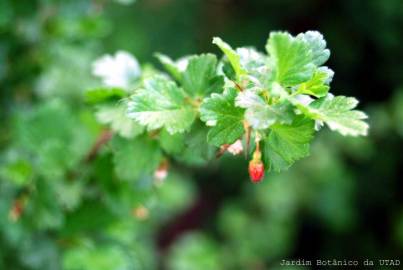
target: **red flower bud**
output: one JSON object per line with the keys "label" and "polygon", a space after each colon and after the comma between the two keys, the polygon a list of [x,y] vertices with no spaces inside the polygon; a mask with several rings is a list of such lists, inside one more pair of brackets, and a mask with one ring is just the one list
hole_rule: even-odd
{"label": "red flower bud", "polygon": [[249,163],[249,173],[251,180],[253,183],[257,183],[261,181],[263,179],[264,175],[264,165],[262,161],[261,160],[261,154],[259,150],[258,149],[254,152],[253,157],[253,158]]}

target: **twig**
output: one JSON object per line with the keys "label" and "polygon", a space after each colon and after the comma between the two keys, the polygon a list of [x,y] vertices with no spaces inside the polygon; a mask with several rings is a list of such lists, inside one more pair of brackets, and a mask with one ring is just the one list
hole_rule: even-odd
{"label": "twig", "polygon": [[245,91],[244,90],[241,86],[241,84],[240,86],[237,82],[233,81],[233,82],[238,90],[241,92]]}
{"label": "twig", "polygon": [[92,161],[96,156],[99,151],[103,145],[107,143],[113,136],[113,132],[110,130],[104,129],[99,135],[97,139],[86,156],[87,157],[83,160],[87,163]]}

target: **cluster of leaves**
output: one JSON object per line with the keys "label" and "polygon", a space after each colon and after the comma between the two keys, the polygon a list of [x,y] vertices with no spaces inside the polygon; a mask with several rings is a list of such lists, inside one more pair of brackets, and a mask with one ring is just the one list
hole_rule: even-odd
{"label": "cluster of leaves", "polygon": [[[366,117],[364,113],[355,109],[358,103],[354,97],[334,96],[328,92],[334,71],[322,65],[328,60],[330,54],[322,35],[314,30],[294,36],[284,32],[271,32],[266,45],[267,55],[249,47],[233,49],[218,37],[212,40],[226,55],[219,61],[214,54],[203,54],[184,57],[175,61],[162,54],[156,54],[168,74],[149,68],[141,74],[130,74],[130,69],[118,64],[118,55],[116,55],[115,69],[110,67],[109,77],[118,69],[127,70],[126,78],[128,82],[137,79],[132,83],[124,84],[125,88],[100,88],[87,92],[88,99],[100,104],[108,103],[114,98],[123,99],[120,104],[106,107],[102,105],[97,114],[101,122],[109,123],[114,130],[124,136],[144,138],[143,127],[153,136],[157,136],[164,151],[184,161],[206,159],[211,151],[201,151],[200,147],[212,149],[204,144],[206,140],[210,146],[220,147],[232,144],[242,138],[248,150],[251,137],[264,143],[263,157],[268,170],[280,171],[288,168],[297,160],[309,155],[309,145],[315,132],[324,124],[343,135],[359,136],[367,134],[368,124],[363,121]],[[143,163],[137,158],[133,157],[145,173],[149,165],[155,167],[159,156],[157,148],[145,143],[141,143],[137,145],[151,154],[143,156],[148,160]],[[193,150],[190,158],[187,154],[192,144],[197,144],[200,150],[195,152],[208,155],[198,157]],[[200,120],[208,127],[208,131],[200,124]],[[207,133],[206,139],[200,136],[203,133]]]}
{"label": "cluster of leaves", "polygon": [[[94,114],[92,110],[83,100],[83,88],[93,87],[100,83],[91,75],[91,63],[100,53],[99,38],[103,38],[110,30],[109,23],[100,11],[104,2],[56,1],[36,0],[24,3],[7,0],[0,2],[0,77],[1,91],[0,184],[0,269],[64,269],[68,270],[87,269],[156,269],[155,251],[153,240],[160,224],[165,222],[189,205],[196,198],[194,184],[189,175],[172,168],[169,174],[152,175],[160,162],[161,150],[155,151],[155,142],[144,139],[147,144],[142,144],[141,135],[135,143],[124,138],[140,134],[142,130],[133,121],[119,122],[121,115],[111,104],[109,112],[107,103]],[[103,123],[112,123],[112,130],[122,129],[122,136],[116,134],[107,147],[96,147],[99,142],[110,137],[104,129]],[[149,163],[138,163],[133,153],[154,161]],[[94,102],[103,97],[95,94],[89,102]],[[109,96],[117,96],[121,92],[117,91]]]}
{"label": "cluster of leaves", "polygon": [[[0,140],[7,144],[0,156],[0,269],[155,269],[158,259],[166,260],[167,269],[249,269],[275,265],[275,261],[290,255],[294,250],[301,220],[297,213],[307,213],[327,231],[340,232],[359,222],[359,211],[354,194],[370,191],[358,199],[365,198],[367,206],[380,205],[383,193],[392,194],[398,189],[383,179],[393,179],[398,163],[390,162],[399,158],[397,139],[390,143],[388,137],[400,138],[403,133],[401,126],[403,95],[395,96],[392,103],[370,109],[373,137],[353,141],[323,132],[313,148],[314,157],[299,164],[291,171],[271,176],[271,180],[256,187],[246,184],[242,195],[227,199],[220,207],[216,220],[207,221],[215,228],[211,235],[206,229],[188,233],[174,242],[170,251],[161,256],[156,252],[156,232],[165,222],[190,205],[196,196],[192,179],[186,174],[178,173],[176,161],[190,165],[202,165],[213,157],[214,148],[241,138],[249,127],[258,132],[266,150],[263,155],[279,168],[286,167],[297,156],[307,152],[307,147],[296,147],[313,136],[312,121],[327,123],[331,128],[350,135],[366,133],[353,120],[361,117],[351,112],[356,103],[353,99],[341,98],[336,102],[328,95],[330,78],[320,77],[332,73],[317,64],[313,69],[327,71],[295,86],[295,79],[281,79],[273,71],[278,69],[271,51],[268,56],[249,48],[232,49],[217,38],[226,56],[215,63],[213,71],[202,72],[208,79],[198,80],[200,76],[192,76],[188,56],[174,62],[164,55],[157,55],[170,75],[161,73],[148,66],[139,67],[129,61],[129,72],[125,73],[124,63],[114,66],[118,73],[115,78],[104,80],[104,86],[86,92],[87,102],[95,105],[95,117],[81,102],[81,89],[96,83],[88,74],[89,63],[99,51],[82,37],[94,39],[108,29],[97,13],[88,12],[85,5],[63,4],[53,18],[48,9],[39,17],[34,13],[31,6],[6,0],[0,3],[0,25],[9,17],[18,15],[12,7],[18,5],[40,20],[46,27],[33,18],[20,18],[15,26],[18,30],[7,34],[0,58],[0,78],[6,78],[2,101],[13,110],[3,126]],[[238,165],[241,159],[224,159],[221,164],[221,181],[242,179]],[[100,134],[111,134],[103,129],[106,124],[114,134],[108,144],[102,147],[91,162],[87,161],[91,147]],[[132,101],[146,100],[141,105],[154,107],[147,97],[147,90],[159,101],[157,110],[126,112]],[[390,212],[388,223],[395,226],[400,247],[403,242],[403,215]],[[151,176],[168,158],[171,162],[169,174],[163,183]],[[33,80],[30,66],[22,58],[42,65],[39,80]],[[358,173],[342,161],[346,155],[357,165],[366,168]],[[365,222],[361,242],[365,242],[372,233]],[[292,114],[276,114],[289,101]],[[28,43],[30,49],[16,48],[15,41]],[[95,72],[103,77],[112,70]],[[203,69],[202,64],[193,64],[194,70]],[[178,117],[182,122],[169,121],[169,117]],[[380,252],[374,247],[364,251],[373,250],[374,257]],[[160,100],[160,91],[170,98]],[[68,17],[65,6],[75,14]],[[36,33],[47,38],[37,40]],[[143,97],[135,97],[143,88]],[[166,92],[158,87],[167,84]],[[122,80],[122,75],[130,77],[128,81]],[[244,105],[245,100],[258,101]],[[329,238],[329,246],[336,247]],[[258,218],[251,209],[260,213]],[[8,19],[10,27],[15,22]],[[79,13],[92,15],[87,18]],[[389,158],[379,160],[380,155]],[[386,246],[384,254],[390,253]],[[220,242],[215,241],[218,233]]]}

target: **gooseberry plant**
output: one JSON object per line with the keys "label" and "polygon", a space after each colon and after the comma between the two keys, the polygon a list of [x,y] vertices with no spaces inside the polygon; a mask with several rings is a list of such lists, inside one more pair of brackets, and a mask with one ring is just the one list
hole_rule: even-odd
{"label": "gooseberry plant", "polygon": [[116,172],[123,178],[131,178],[138,174],[167,169],[168,160],[173,159],[192,164],[200,164],[212,158],[215,151],[218,156],[227,151],[237,155],[244,150],[246,156],[251,156],[249,172],[252,183],[263,180],[265,170],[279,172],[288,168],[296,161],[309,155],[309,146],[315,133],[325,124],[332,130],[346,136],[366,136],[368,131],[368,125],[364,120],[368,116],[355,108],[359,102],[354,97],[334,96],[329,91],[334,72],[324,65],[330,56],[330,52],[322,35],[315,30],[293,36],[286,32],[271,32],[264,53],[250,47],[233,48],[218,37],[213,38],[213,44],[217,45],[225,55],[220,59],[209,53],[182,57],[176,61],[163,54],[155,54],[164,67],[165,72],[158,71],[150,66],[140,66],[135,58],[126,52],[119,52],[114,56],[105,56],[94,62],[93,73],[103,79],[104,86],[86,91],[87,100],[95,105],[97,119],[110,127],[111,131],[120,135],[112,140]]}

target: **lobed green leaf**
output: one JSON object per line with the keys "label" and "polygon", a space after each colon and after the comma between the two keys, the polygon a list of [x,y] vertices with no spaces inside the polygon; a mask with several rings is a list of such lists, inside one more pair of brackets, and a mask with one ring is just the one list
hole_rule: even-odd
{"label": "lobed green leaf", "polygon": [[315,66],[313,63],[312,54],[309,45],[303,40],[299,38],[295,38],[289,34],[284,32],[275,32],[271,33],[266,46],[266,49],[270,56],[273,67],[274,79],[283,86],[293,86],[304,82],[310,79],[313,74]]}
{"label": "lobed green leaf", "polygon": [[324,39],[322,34],[317,31],[307,31],[307,32],[297,35],[297,38],[299,38],[303,40],[308,44],[310,49],[312,53],[312,59],[313,63],[317,66],[319,66],[323,64],[329,59],[330,55],[330,50],[326,48],[326,42]]}
{"label": "lobed green leaf", "polygon": [[233,88],[229,88],[222,94],[212,94],[211,97],[205,99],[200,108],[201,120],[205,122],[209,126],[213,126],[210,130],[207,137],[209,143],[218,146],[225,144],[230,144],[237,140],[244,132],[243,123],[243,119],[244,109],[235,106],[235,99],[237,94],[237,90]]}
{"label": "lobed green leaf", "polygon": [[327,97],[319,99],[310,104],[309,110],[312,114],[314,119],[325,122],[331,130],[337,131],[343,135],[357,136],[361,135],[365,137],[368,133],[369,125],[362,120],[367,119],[367,115],[361,111],[357,110],[352,110],[358,105],[358,101],[355,98],[342,96],[337,96],[333,98]]}
{"label": "lobed green leaf", "polygon": [[103,124],[109,125],[112,130],[121,136],[127,138],[132,138],[140,134],[144,131],[144,127],[127,117],[126,108],[122,105],[126,105],[121,103],[116,105],[102,105],[97,108],[95,115],[98,121]]}
{"label": "lobed green leaf", "polygon": [[190,57],[189,62],[186,69],[183,74],[182,81],[182,85],[184,89],[190,96],[195,97],[203,97],[208,95],[214,92],[222,92],[222,88],[224,84],[223,76],[217,76],[216,73],[217,60],[215,55],[211,54],[203,54]]}
{"label": "lobed green leaf", "polygon": [[113,159],[116,174],[120,179],[129,181],[131,180],[135,180],[144,174],[151,174],[158,166],[161,160],[162,156],[160,149],[157,143],[144,136],[129,140],[118,137],[114,137],[111,144],[114,154]]}
{"label": "lobed green leaf", "polygon": [[183,132],[189,129],[196,116],[196,111],[187,101],[188,97],[184,91],[175,84],[175,82],[160,75],[152,77],[144,82],[144,88],[138,90],[130,99],[128,103],[128,116],[142,125],[147,126],[148,130],[153,130],[165,127],[169,133],[173,134],[179,132]]}
{"label": "lobed green leaf", "polygon": [[221,49],[228,59],[235,72],[237,76],[238,77],[247,73],[246,72],[243,68],[242,69],[240,55],[234,50],[232,49],[230,45],[229,45],[220,38],[218,37],[214,37],[212,43],[216,45]]}
{"label": "lobed green leaf", "polygon": [[312,78],[308,81],[304,83],[303,83],[299,86],[297,91],[301,94],[305,94],[310,95],[317,97],[321,97],[326,96],[330,88],[328,84],[331,78],[332,74],[330,69],[317,69],[314,74]]}
{"label": "lobed green leaf", "polygon": [[311,120],[302,116],[296,117],[291,125],[279,124],[274,125],[270,128],[270,132],[264,143],[264,157],[269,169],[278,172],[287,169],[297,160],[309,155],[309,144],[313,137],[314,131],[314,121]]}

